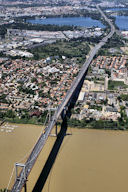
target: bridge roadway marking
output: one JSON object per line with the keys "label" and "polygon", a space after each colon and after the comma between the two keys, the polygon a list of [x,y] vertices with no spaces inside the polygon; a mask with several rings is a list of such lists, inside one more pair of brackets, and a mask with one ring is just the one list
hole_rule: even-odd
{"label": "bridge roadway marking", "polygon": [[[99,41],[101,42],[97,44],[90,53],[88,58],[82,67],[78,75],[73,82],[70,89],[67,93],[66,96],[62,102],[59,106],[54,115],[51,121],[46,128],[45,134],[41,134],[40,138],[39,139],[35,145],[32,151],[25,164],[26,166],[26,180],[37,158],[45,144],[51,132],[51,131],[55,125],[59,116],[60,116],[63,110],[66,106],[70,100],[73,94],[80,82],[82,78],[85,74],[93,58],[101,47],[106,43],[108,39],[112,37],[115,31],[115,28],[111,22],[105,15],[99,7],[100,6],[96,6],[99,11],[104,18],[109,24],[111,27],[111,31],[107,36],[103,38],[103,41]],[[22,170],[20,174],[18,180],[16,180],[12,188],[11,192],[20,192],[26,182],[23,177],[23,172]]]}

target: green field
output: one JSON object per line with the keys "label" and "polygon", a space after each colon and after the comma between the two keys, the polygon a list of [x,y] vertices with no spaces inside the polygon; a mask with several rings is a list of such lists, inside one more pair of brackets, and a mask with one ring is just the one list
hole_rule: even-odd
{"label": "green field", "polygon": [[85,60],[88,53],[90,49],[90,48],[87,42],[86,41],[78,40],[72,40],[68,41],[59,41],[53,44],[42,46],[35,48],[29,51],[34,54],[34,58],[36,59],[40,59],[45,58],[51,56],[59,56],[61,58],[62,56],[66,56],[68,58],[76,58],[78,62],[79,63],[83,63]]}
{"label": "green field", "polygon": [[125,89],[128,88],[128,86],[123,83],[125,82],[119,81],[115,81],[109,80],[108,85],[108,89],[110,90],[114,90],[115,88],[115,90],[119,88]]}

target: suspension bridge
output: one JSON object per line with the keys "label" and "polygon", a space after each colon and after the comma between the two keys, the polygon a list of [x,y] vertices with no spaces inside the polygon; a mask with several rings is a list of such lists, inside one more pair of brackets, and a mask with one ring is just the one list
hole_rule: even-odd
{"label": "suspension bridge", "polygon": [[[17,163],[15,164],[16,168],[16,177],[15,182],[11,190],[11,192],[20,192],[25,185],[28,177],[37,159],[47,140],[50,135],[53,128],[57,125],[57,121],[60,116],[61,116],[62,120],[64,120],[66,115],[67,115],[69,110],[70,110],[71,106],[76,100],[79,93],[83,84],[88,68],[92,60],[98,51],[108,40],[108,39],[112,37],[115,32],[115,28],[111,21],[109,20],[103,12],[98,5],[96,6],[98,10],[109,25],[110,27],[110,33],[99,42],[91,51],[88,58],[85,62],[80,71],[78,75],[73,82],[65,97],[62,102],[55,111],[53,116],[51,117],[49,122],[47,126],[45,128],[45,132],[41,134],[39,138],[31,152],[25,164]],[[20,166],[22,169],[19,175],[17,170]]]}

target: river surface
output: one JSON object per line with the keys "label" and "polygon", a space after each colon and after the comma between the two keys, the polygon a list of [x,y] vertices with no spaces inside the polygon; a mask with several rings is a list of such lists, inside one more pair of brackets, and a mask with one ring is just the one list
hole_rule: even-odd
{"label": "river surface", "polygon": [[52,24],[61,26],[64,25],[68,25],[72,26],[72,25],[76,26],[87,27],[94,27],[92,26],[96,27],[105,28],[105,27],[100,21],[92,19],[89,17],[57,17],[53,18],[39,19],[28,20],[26,21],[31,23],[34,24],[45,24],[45,25],[49,24],[54,25]]}
{"label": "river surface", "polygon": [[[55,162],[53,166],[43,189],[43,192],[99,192],[127,192],[128,190],[127,177],[128,179],[128,132],[118,131],[91,130],[85,129],[86,130],[79,129],[72,129],[72,135],[66,136],[63,142]],[[0,188],[6,187],[8,182],[11,171],[15,162],[19,161],[31,148],[37,139],[41,131],[42,127],[38,126],[28,125],[18,125],[12,133],[0,132],[0,168],[1,172],[0,177]],[[39,157],[29,176],[27,184],[27,191],[31,192],[33,188],[47,158],[54,143],[56,138],[50,137]],[[67,133],[71,133],[70,128]],[[14,175],[12,180],[14,183]]]}
{"label": "river surface", "polygon": [[[41,126],[29,125],[5,124],[7,125],[1,126],[0,127],[0,189],[3,188],[7,187],[8,182],[13,168],[14,167],[14,163],[18,162],[22,162],[22,158],[29,152],[29,153],[41,132],[42,128]],[[24,161],[26,159],[23,159],[23,163]],[[13,183],[14,181],[14,176],[13,178]]]}

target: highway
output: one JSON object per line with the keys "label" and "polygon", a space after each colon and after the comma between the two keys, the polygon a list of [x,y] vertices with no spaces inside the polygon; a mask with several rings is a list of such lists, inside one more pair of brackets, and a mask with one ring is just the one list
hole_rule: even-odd
{"label": "highway", "polygon": [[70,101],[75,91],[85,74],[92,60],[98,51],[108,40],[108,39],[112,37],[115,32],[115,28],[111,22],[102,11],[98,5],[96,7],[104,18],[108,23],[110,25],[111,29],[110,33],[99,42],[93,49],[90,53],[88,58],[82,67],[78,75],[73,82],[70,89],[67,93],[64,99],[60,105],[59,105],[52,118],[48,125],[45,129],[45,133],[42,133],[40,137],[34,147],[32,151],[25,164],[25,170],[26,180],[24,177],[24,171],[23,168],[20,174],[19,177],[15,182],[13,186],[11,191],[14,192],[20,192],[25,184],[29,174],[31,171],[37,158],[44,146],[49,136],[59,117],[62,113],[65,108],[66,110],[66,107]]}

